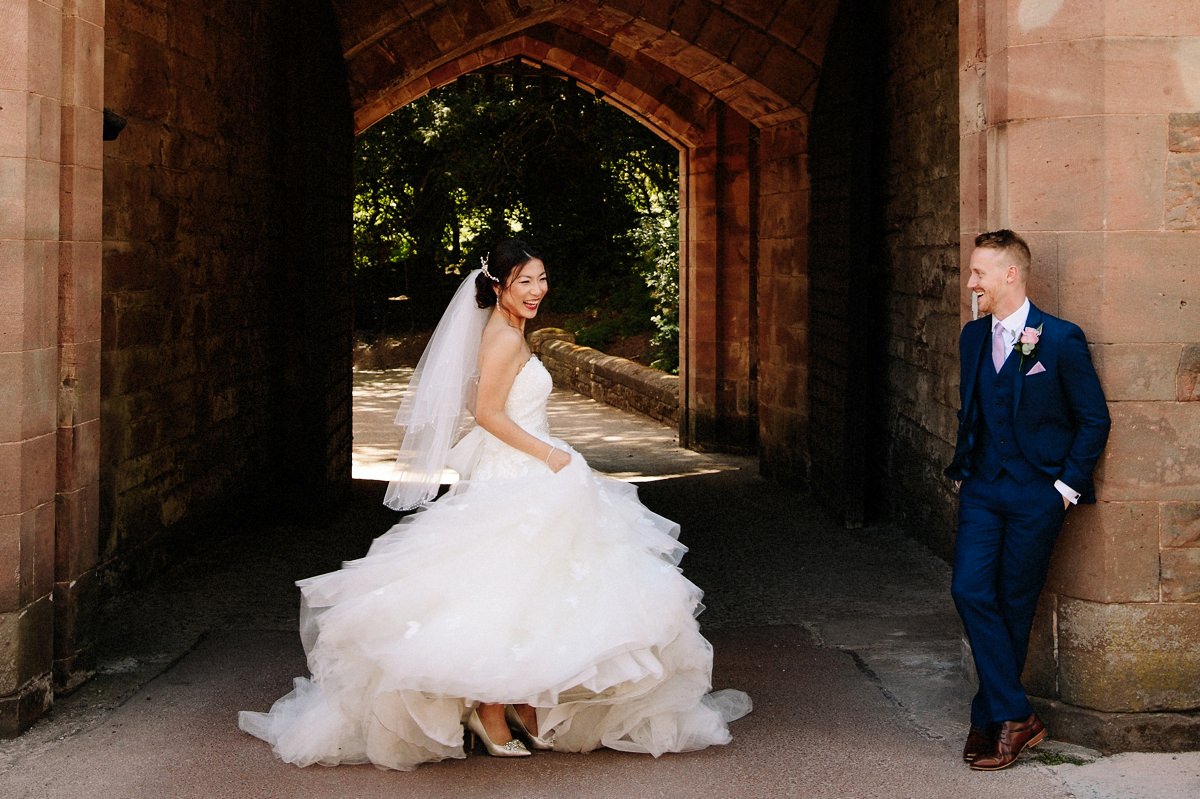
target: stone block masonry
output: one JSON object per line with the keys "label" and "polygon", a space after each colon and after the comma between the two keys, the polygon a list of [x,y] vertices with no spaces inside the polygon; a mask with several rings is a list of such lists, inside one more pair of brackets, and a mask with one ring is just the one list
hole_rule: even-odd
{"label": "stone block masonry", "polygon": [[1072,509],[1059,539],[1035,629],[1031,690],[1054,735],[1106,750],[1194,749],[1200,739],[1200,662],[1196,657],[1200,628],[1200,558],[1193,533],[1200,482],[1195,343],[1200,337],[1200,294],[1194,278],[1200,220],[1196,160],[1200,155],[1200,70],[1195,55],[1200,38],[1200,7],[1186,2],[1047,7],[1041,13],[1019,13],[1013,26],[1010,4],[960,0],[962,252],[965,258],[978,229],[1008,227],[1028,233],[1034,259],[1031,298],[1040,306],[1084,328],[1114,423],[1096,475],[1098,505]]}
{"label": "stone block masonry", "polygon": [[878,451],[888,476],[884,489],[889,516],[940,554],[949,555],[956,514],[951,488],[942,472],[952,453],[958,403],[957,393],[959,313],[959,134],[957,93],[958,7],[953,0],[926,2],[901,1],[888,3],[888,41],[882,123],[888,134],[877,184],[888,186],[883,200],[882,231],[883,285],[888,288],[883,308],[887,355],[886,394],[888,398],[882,422],[888,444]]}
{"label": "stone block masonry", "polygon": [[92,4],[55,4],[31,0],[7,4],[0,44],[0,279],[0,525],[0,736],[16,734],[46,710],[56,691],[69,690],[89,674],[91,653],[86,627],[86,596],[94,584],[98,446],[99,334],[97,293],[100,269],[100,126],[102,86],[103,13]]}
{"label": "stone block masonry", "polygon": [[958,103],[949,88],[957,83],[957,4],[951,0],[927,2],[900,1],[874,4],[843,4],[836,19],[812,121],[809,162],[813,193],[809,248],[811,346],[807,372],[812,418],[808,446],[812,460],[810,487],[849,527],[890,517],[944,556],[951,552],[955,502],[940,472],[949,459],[958,397],[952,389],[958,371]]}
{"label": "stone block masonry", "polygon": [[100,556],[108,583],[162,559],[156,553],[176,530],[192,534],[265,501],[278,512],[317,505],[349,480],[351,309],[349,305],[352,120],[335,23],[325,3],[126,0],[107,4],[105,104],[129,121],[124,133],[104,148],[104,238],[101,430]]}
{"label": "stone block masonry", "polygon": [[575,344],[572,334],[553,328],[543,328],[532,333],[530,337],[532,347],[553,377],[556,386],[572,390],[617,408],[643,414],[673,427],[679,424],[679,378],[620,357],[609,355],[594,349]]}
{"label": "stone block masonry", "polygon": [[[175,559],[179,539],[196,539],[238,512],[306,512],[345,487],[349,476],[351,136],[436,85],[515,56],[560,70],[640,119],[681,150],[681,437],[699,447],[758,450],[764,477],[820,490],[850,524],[874,517],[896,522],[948,555],[956,502],[941,472],[955,431],[957,335],[969,307],[959,266],[979,230],[1008,227],[1028,233],[1035,253],[1034,301],[1085,328],[1118,424],[1097,478],[1101,506],[1071,513],[1029,658],[1055,734],[1110,748],[1180,747],[1200,679],[1194,657],[1159,658],[1173,639],[1194,642],[1200,585],[1195,526],[1200,317],[1196,262],[1200,7],[1192,0],[1015,3],[1010,0],[785,2],[529,0],[514,2],[267,0],[15,0],[0,30],[0,711],[0,735],[16,732],[87,673],[89,615],[115,581]],[[103,107],[129,120],[121,138],[100,146]]]}

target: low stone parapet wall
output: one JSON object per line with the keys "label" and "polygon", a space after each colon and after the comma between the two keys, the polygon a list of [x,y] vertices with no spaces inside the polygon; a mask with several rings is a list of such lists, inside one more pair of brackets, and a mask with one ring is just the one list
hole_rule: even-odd
{"label": "low stone parapet wall", "polygon": [[571,390],[618,408],[643,414],[674,427],[679,424],[679,378],[620,357],[609,355],[589,347],[577,345],[569,332],[554,328],[543,328],[530,335],[531,346],[552,376],[556,386]]}

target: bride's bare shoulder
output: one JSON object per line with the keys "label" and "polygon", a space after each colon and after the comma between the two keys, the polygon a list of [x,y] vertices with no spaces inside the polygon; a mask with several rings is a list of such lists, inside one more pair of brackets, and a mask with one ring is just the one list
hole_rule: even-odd
{"label": "bride's bare shoulder", "polygon": [[482,337],[480,349],[480,362],[508,363],[521,361],[526,348],[524,338],[520,331],[505,324],[489,324],[485,327]]}

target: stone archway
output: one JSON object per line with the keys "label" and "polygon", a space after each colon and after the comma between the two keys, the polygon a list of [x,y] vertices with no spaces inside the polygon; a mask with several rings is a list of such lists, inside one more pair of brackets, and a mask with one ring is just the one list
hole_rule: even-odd
{"label": "stone archway", "polygon": [[804,161],[808,120],[816,90],[816,79],[834,9],[833,4],[796,4],[786,10],[759,4],[732,4],[727,8],[691,1],[678,4],[551,2],[531,4],[522,11],[491,5],[469,13],[451,3],[435,3],[411,13],[363,1],[344,6],[342,37],[357,128],[361,129],[425,92],[484,65],[517,55],[548,65],[601,92],[681,149],[681,436],[689,446],[759,451],[765,471],[784,480],[803,480],[807,474],[807,179]]}
{"label": "stone archway", "polygon": [[[350,137],[377,113],[504,52],[531,56],[593,86],[675,142],[683,152],[684,437],[694,445],[759,450],[767,470],[786,477],[805,473],[805,125],[833,4],[708,3],[484,2],[448,0],[418,6],[362,0],[343,2],[112,0],[104,8],[31,4],[16,29],[26,70],[4,80],[19,92],[28,114],[21,150],[23,230],[4,231],[21,242],[20,311],[3,333],[21,357],[3,367],[20,399],[20,429],[4,430],[3,496],[5,564],[13,564],[14,581],[3,585],[0,626],[14,665],[0,668],[0,728],[11,735],[45,710],[55,690],[67,690],[91,672],[91,617],[105,589],[157,569],[173,540],[198,533],[198,524],[270,501],[307,507],[344,487],[349,476],[349,272]],[[108,106],[128,123],[121,137],[99,149],[101,109]]]}
{"label": "stone archway", "polygon": [[[683,151],[684,439],[696,446],[758,449],[764,473],[788,483],[813,478],[815,424],[833,440],[859,420],[853,407],[826,407],[814,418],[813,336],[827,332],[809,317],[815,288],[835,295],[850,273],[810,286],[815,258],[827,269],[828,236],[810,248],[809,136],[838,1],[830,0],[612,0],[203,0],[109,0],[105,3],[18,1],[0,39],[0,401],[0,734],[15,734],[90,672],[90,618],[104,589],[170,562],[170,541],[202,534],[205,521],[259,508],[312,510],[349,481],[351,148],[354,133],[390,109],[508,49],[577,76],[674,141]],[[1199,663],[1197,504],[1196,282],[1187,280],[1200,204],[1194,181],[1199,23],[1193,0],[1167,0],[1146,12],[1114,0],[1078,4],[959,0],[880,0],[888,47],[882,101],[884,213],[875,225],[884,291],[881,457],[889,479],[878,488],[891,518],[945,552],[955,503],[939,474],[953,429],[955,338],[961,322],[953,217],[959,216],[964,243],[981,226],[1034,230],[1043,290],[1090,332],[1116,423],[1100,481],[1101,506],[1073,516],[1060,548],[1031,665],[1037,689],[1076,737],[1120,749],[1194,735]],[[99,145],[104,107],[128,120],[120,139]],[[821,464],[827,481],[855,474],[849,459]],[[959,169],[946,165],[945,133],[958,128]],[[1158,670],[1167,644],[1183,653]],[[835,354],[856,352],[852,332]]]}

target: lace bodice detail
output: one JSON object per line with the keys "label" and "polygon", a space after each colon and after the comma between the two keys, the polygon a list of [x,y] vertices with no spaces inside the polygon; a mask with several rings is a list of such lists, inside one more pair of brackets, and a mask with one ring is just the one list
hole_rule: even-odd
{"label": "lace bodice detail", "polygon": [[[550,374],[536,357],[530,357],[518,373],[510,390],[505,406],[505,413],[521,428],[538,438],[545,440],[550,439],[547,401],[553,386]],[[544,463],[519,450],[513,448],[489,433],[479,428],[483,440],[479,461],[473,471],[473,479],[484,479],[518,477],[547,468]]]}
{"label": "lace bodice detail", "polygon": [[552,380],[550,374],[536,357],[531,356],[525,363],[515,379],[505,405],[505,412],[513,421],[529,433],[540,438],[549,437],[549,425],[547,413],[547,401],[552,389]]}

